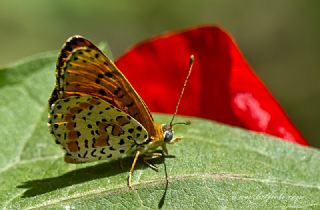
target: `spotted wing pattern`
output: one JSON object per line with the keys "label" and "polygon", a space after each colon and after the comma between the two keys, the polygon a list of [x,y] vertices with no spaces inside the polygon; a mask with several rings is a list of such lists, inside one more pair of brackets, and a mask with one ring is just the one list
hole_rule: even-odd
{"label": "spotted wing pattern", "polygon": [[55,103],[51,105],[51,110],[49,116],[49,125],[51,132],[56,138],[56,143],[61,144],[66,152],[65,161],[71,163],[77,163],[93,161],[104,159],[108,159],[112,160],[132,155],[136,148],[148,140],[148,134],[145,128],[136,120],[126,113],[117,108],[113,105],[97,97],[91,96],[70,96],[65,99],[58,99]]}
{"label": "spotted wing pattern", "polygon": [[133,88],[128,81],[109,58],[104,55],[97,47],[87,40],[79,36],[73,36],[65,44],[58,59],[57,68],[57,84],[49,101],[49,106],[59,99],[64,99],[75,95],[82,96],[89,95],[98,97],[111,104],[131,116],[142,124],[150,136],[156,135],[155,127],[153,123],[153,119],[147,107],[142,99]]}

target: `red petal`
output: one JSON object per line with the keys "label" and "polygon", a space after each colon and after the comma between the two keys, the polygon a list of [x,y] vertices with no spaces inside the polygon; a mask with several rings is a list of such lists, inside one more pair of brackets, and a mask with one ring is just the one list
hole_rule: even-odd
{"label": "red petal", "polygon": [[179,109],[179,114],[202,117],[276,136],[298,144],[309,145],[290,121],[278,103],[248,65],[233,40],[223,31],[218,27],[206,26],[176,33],[166,34],[139,44],[116,61],[117,66],[121,69],[147,104],[151,111],[156,112],[173,113],[188,69],[189,58],[192,53],[195,58],[195,64]]}

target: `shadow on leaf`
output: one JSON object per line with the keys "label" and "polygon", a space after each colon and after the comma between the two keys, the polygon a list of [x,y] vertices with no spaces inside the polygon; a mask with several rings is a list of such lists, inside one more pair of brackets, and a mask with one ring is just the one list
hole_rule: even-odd
{"label": "shadow on leaf", "polygon": [[[50,178],[38,179],[25,182],[17,187],[27,189],[21,197],[24,198],[29,197],[33,197],[73,185],[82,183],[97,179],[109,177],[122,173],[129,172],[132,161],[132,157],[128,157],[123,159],[109,162],[107,162],[96,165],[74,170],[66,173],[60,176]],[[152,163],[159,164],[164,163],[164,158],[159,158],[152,161]],[[143,162],[139,161],[136,166],[136,169],[141,169],[145,168]],[[175,156],[168,156],[165,158],[171,158]],[[127,179],[122,181],[127,184]],[[122,169],[121,164],[123,167]]]}
{"label": "shadow on leaf", "polygon": [[[17,186],[19,188],[25,188],[27,189],[21,197],[32,197],[63,188],[74,185],[97,179],[108,177],[128,171],[127,165],[132,162],[132,158],[126,158],[121,160],[123,163],[123,170],[120,166],[120,160],[109,162],[107,162],[96,165],[74,170],[66,173],[60,176],[48,178],[33,180],[25,182],[21,185]],[[136,168],[141,168],[142,164],[138,164]]]}

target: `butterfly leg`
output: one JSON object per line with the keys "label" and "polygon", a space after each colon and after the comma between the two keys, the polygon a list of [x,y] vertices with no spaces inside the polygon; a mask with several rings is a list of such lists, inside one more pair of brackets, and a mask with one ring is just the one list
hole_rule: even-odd
{"label": "butterfly leg", "polygon": [[163,154],[161,153],[153,153],[148,156],[145,156],[143,159],[144,163],[154,170],[158,172],[159,170],[156,166],[148,162],[148,160],[150,160],[158,158],[163,157]]}
{"label": "butterfly leg", "polygon": [[150,163],[146,160],[144,158],[144,163],[157,172],[159,171],[158,167]]}
{"label": "butterfly leg", "polygon": [[169,144],[173,144],[181,140],[182,140],[183,136],[179,136],[175,138],[170,141]]}
{"label": "butterfly leg", "polygon": [[155,152],[150,154],[145,155],[144,160],[149,160],[158,158],[163,157],[163,154],[159,152]]}
{"label": "butterfly leg", "polygon": [[133,172],[137,161],[140,154],[140,151],[137,151],[134,158],[129,174],[128,179],[128,186],[131,190],[132,188],[132,180],[131,182],[132,178]]}

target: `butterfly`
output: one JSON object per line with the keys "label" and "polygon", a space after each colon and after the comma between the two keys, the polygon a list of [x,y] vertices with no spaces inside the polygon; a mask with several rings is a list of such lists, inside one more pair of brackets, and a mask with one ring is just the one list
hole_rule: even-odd
{"label": "butterfly", "polygon": [[[164,154],[168,154],[166,144],[172,144],[180,140],[182,137],[174,137],[173,130],[173,126],[177,124],[190,124],[190,122],[173,123],[186,83],[186,79],[177,105],[175,114],[169,124],[163,124],[155,123],[151,114],[145,103],[126,78],[110,59],[92,43],[86,39],[80,36],[73,36],[66,41],[59,55],[56,67],[56,84],[49,100],[49,106],[48,125],[51,133],[54,137],[57,144],[61,145],[65,152],[64,160],[68,163],[82,163],[100,160],[114,160],[130,156],[134,157],[130,172],[128,178],[128,186],[132,187],[131,181],[134,169],[139,156],[144,156],[145,160],[160,157]],[[187,79],[190,75],[193,62],[193,57],[191,57]],[[160,146],[162,149],[163,153],[155,152]],[[154,166],[145,161],[149,166],[154,168]]]}

